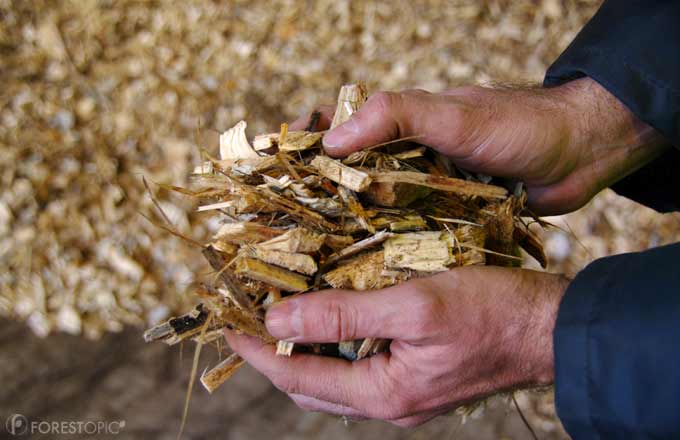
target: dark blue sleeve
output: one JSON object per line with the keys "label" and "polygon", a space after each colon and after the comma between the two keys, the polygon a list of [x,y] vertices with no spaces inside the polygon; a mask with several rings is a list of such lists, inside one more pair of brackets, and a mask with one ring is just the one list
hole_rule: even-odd
{"label": "dark blue sleeve", "polygon": [[[641,120],[656,128],[674,146],[680,148],[680,0],[607,0],[571,44],[549,69],[543,82],[547,86],[555,86],[586,75],[599,83],[622,102]],[[672,149],[660,158],[611,187],[617,192],[660,211],[680,210],[680,151]]]}
{"label": "dark blue sleeve", "polygon": [[[640,253],[615,256],[598,260],[579,273],[566,292],[559,310],[554,336],[555,358],[555,382],[557,411],[567,431],[575,439],[680,439],[680,243]],[[607,0],[568,48],[548,70],[543,84],[552,86],[585,76],[594,79],[622,102],[641,120],[656,128],[672,146],[680,147],[680,0]],[[680,210],[680,148],[671,148],[664,155],[612,186],[615,191],[660,211]]]}
{"label": "dark blue sleeve", "polygon": [[575,440],[588,439],[680,439],[680,243],[638,253],[618,255],[597,260],[580,273],[571,284],[562,300],[554,333],[555,355],[555,383],[557,412],[567,431]]}

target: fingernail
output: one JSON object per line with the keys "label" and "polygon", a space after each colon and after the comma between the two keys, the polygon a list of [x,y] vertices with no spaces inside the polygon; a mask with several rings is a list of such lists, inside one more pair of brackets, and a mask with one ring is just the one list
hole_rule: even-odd
{"label": "fingernail", "polygon": [[281,340],[292,341],[303,336],[302,311],[298,304],[298,300],[293,299],[283,301],[273,306],[267,311],[265,320],[267,329],[271,335]]}
{"label": "fingernail", "polygon": [[359,125],[352,117],[349,120],[330,131],[325,135],[322,142],[325,148],[333,149],[341,147],[350,142],[359,132]]}

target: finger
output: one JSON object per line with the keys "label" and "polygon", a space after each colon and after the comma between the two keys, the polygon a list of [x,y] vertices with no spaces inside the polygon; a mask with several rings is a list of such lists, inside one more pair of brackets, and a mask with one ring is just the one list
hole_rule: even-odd
{"label": "finger", "polygon": [[453,98],[442,95],[435,95],[422,91],[408,91],[399,93],[381,92],[372,95],[362,107],[346,122],[328,132],[323,139],[324,147],[329,155],[337,157],[345,156],[363,148],[405,137],[418,136],[418,142],[432,147],[442,147],[451,142],[463,123],[464,107],[457,105]]}
{"label": "finger", "polygon": [[366,420],[366,417],[360,412],[352,408],[337,404],[320,400],[315,398],[299,394],[289,394],[289,397],[295,402],[297,406],[306,411],[319,412],[340,416],[349,417],[354,420]]}
{"label": "finger", "polygon": [[269,309],[266,315],[267,330],[278,339],[294,342],[316,343],[345,341],[369,337],[406,340],[419,339],[422,335],[418,333],[424,321],[431,320],[436,313],[433,309],[436,305],[436,297],[419,288],[422,284],[420,279],[374,292],[361,292],[338,290],[332,290],[296,297],[276,304]]}
{"label": "finger", "polygon": [[[304,130],[311,128],[311,131],[321,131],[326,130],[330,127],[335,111],[335,106],[327,105],[320,105],[310,112],[308,112],[301,116],[289,125],[289,130]],[[319,118],[314,127],[310,127],[309,126],[311,117],[314,112],[319,112]]]}
{"label": "finger", "polygon": [[276,355],[274,346],[266,344],[254,337],[239,335],[232,331],[225,330],[225,336],[230,347],[256,369],[269,378],[276,387],[286,393],[300,394],[355,409],[368,417],[381,418],[385,415],[378,411],[372,402],[383,402],[390,395],[380,387],[384,384],[383,376],[388,365],[388,358],[385,354],[379,355],[354,363],[338,359],[314,355],[294,354],[290,357]]}

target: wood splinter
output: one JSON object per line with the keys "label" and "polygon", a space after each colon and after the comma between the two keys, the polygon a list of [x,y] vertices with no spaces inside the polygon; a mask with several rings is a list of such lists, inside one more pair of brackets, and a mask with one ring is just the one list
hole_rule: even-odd
{"label": "wood splinter", "polygon": [[237,353],[233,353],[217,365],[208,371],[203,373],[200,378],[201,383],[206,390],[211,393],[217,389],[233,375],[245,362]]}

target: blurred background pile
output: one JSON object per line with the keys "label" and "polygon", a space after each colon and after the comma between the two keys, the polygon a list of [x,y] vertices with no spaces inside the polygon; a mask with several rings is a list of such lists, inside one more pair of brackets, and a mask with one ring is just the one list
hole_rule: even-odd
{"label": "blurred background pile", "polygon": [[[363,80],[370,90],[416,88],[439,91],[456,85],[474,83],[540,83],[546,69],[596,10],[599,0],[387,1],[351,1],[347,0],[182,2],[105,0],[24,1],[0,0],[0,314],[3,318],[1,366],[0,417],[21,411],[36,418],[112,418],[128,420],[125,435],[168,439],[176,434],[190,364],[173,349],[142,345],[140,329],[179,311],[193,282],[209,271],[196,250],[149,223],[140,213],[150,213],[151,203],[141,178],[146,176],[177,229],[199,240],[206,234],[191,206],[154,186],[153,182],[182,185],[198,160],[199,146],[214,152],[216,134],[245,118],[251,135],[272,130],[318,103],[333,103],[340,85]],[[413,431],[403,431],[375,422],[346,426],[335,418],[299,412],[252,371],[243,371],[211,400],[197,390],[189,420],[188,438],[267,438],[274,433],[286,438],[353,437],[426,438],[436,434],[453,438],[529,438],[518,418],[504,402],[495,402],[483,417],[461,426],[458,418],[444,418]],[[551,270],[573,274],[594,258],[680,240],[680,216],[659,214],[605,191],[579,212],[549,220],[561,228],[544,232]],[[565,437],[554,415],[551,393],[537,395],[522,394],[519,401],[542,438]]]}

